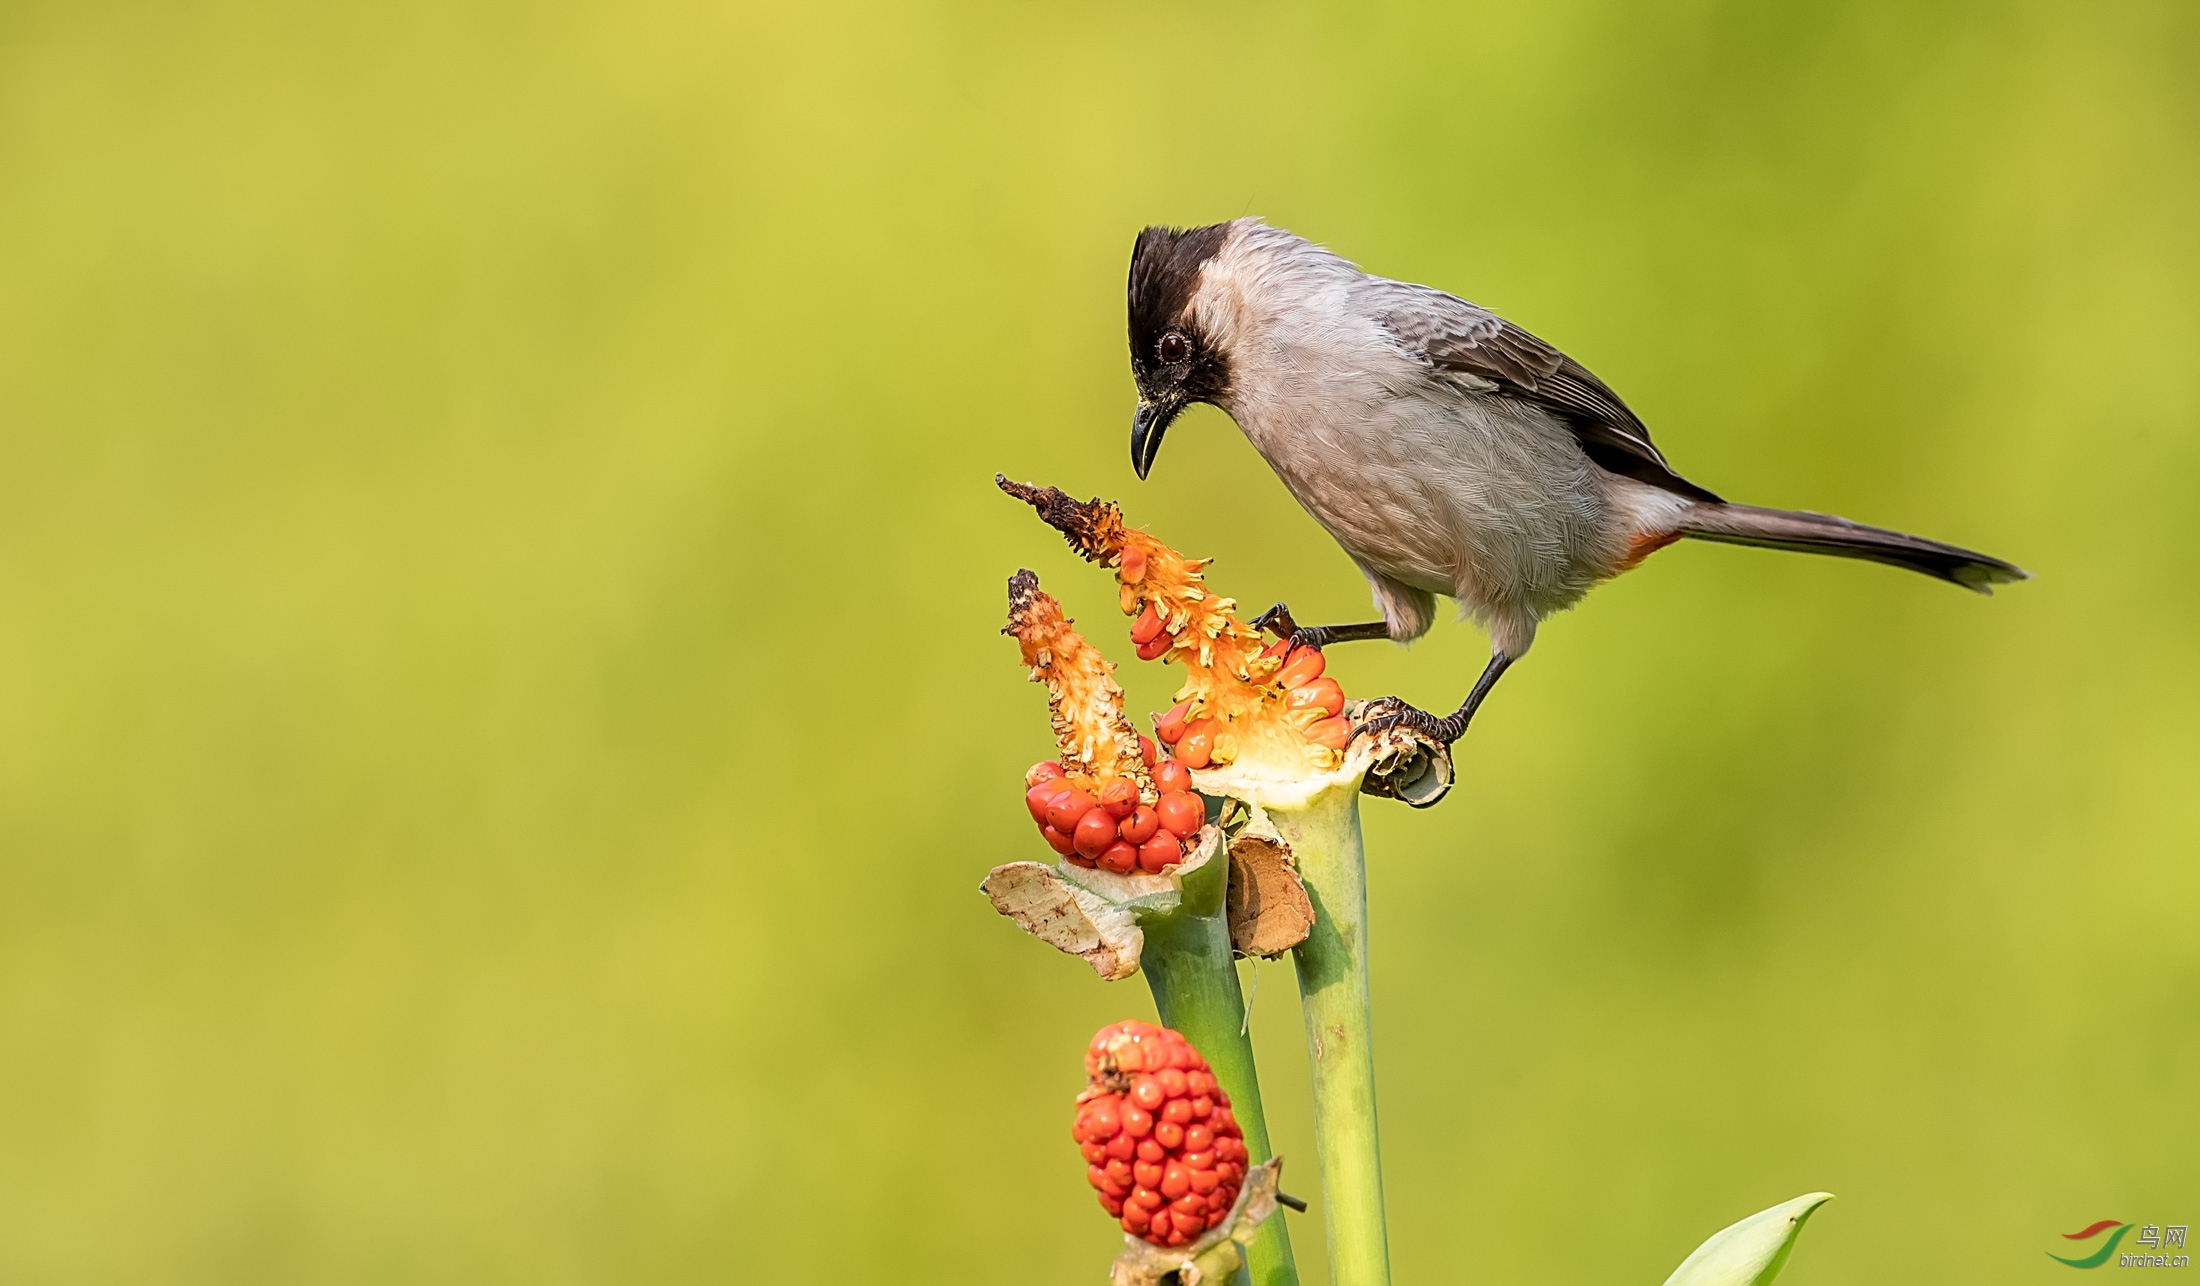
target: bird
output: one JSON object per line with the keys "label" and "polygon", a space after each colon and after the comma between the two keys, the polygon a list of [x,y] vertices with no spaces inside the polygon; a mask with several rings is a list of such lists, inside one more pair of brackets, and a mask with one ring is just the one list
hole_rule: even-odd
{"label": "bird", "polygon": [[1501,676],[1530,649],[1542,621],[1676,540],[1693,539],[1870,560],[1926,574],[1984,593],[2030,574],[1992,555],[1822,514],[1736,504],[1675,472],[1638,416],[1598,377],[1560,350],[1484,308],[1432,287],[1370,275],[1330,249],[1254,217],[1189,228],[1148,226],[1136,238],[1128,275],[1128,344],[1138,399],[1129,442],[1134,473],[1146,480],[1171,423],[1191,404],[1211,404],[1229,415],[1308,514],[1338,542],[1368,580],[1380,621],[1300,627],[1280,601],[1254,623],[1299,648],[1382,638],[1409,643],[1431,628],[1437,595],[1449,597],[1490,637],[1490,659],[1458,709],[1441,717],[1392,697],[1368,703],[1358,734],[1404,725],[1448,745],[1461,737]]}

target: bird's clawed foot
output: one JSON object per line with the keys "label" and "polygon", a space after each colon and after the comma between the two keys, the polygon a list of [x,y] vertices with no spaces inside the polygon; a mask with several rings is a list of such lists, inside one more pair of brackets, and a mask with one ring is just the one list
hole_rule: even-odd
{"label": "bird's clawed foot", "polygon": [[1411,705],[1396,697],[1382,697],[1370,701],[1362,711],[1363,719],[1352,731],[1352,740],[1374,735],[1399,727],[1411,728],[1446,746],[1458,740],[1466,730],[1468,720],[1460,715],[1436,716]]}
{"label": "bird's clawed foot", "polygon": [[1257,631],[1271,632],[1279,638],[1287,638],[1297,632],[1297,627],[1287,604],[1278,601],[1249,624]]}
{"label": "bird's clawed foot", "polygon": [[1357,641],[1388,637],[1388,626],[1381,621],[1362,624],[1300,627],[1296,623],[1287,604],[1278,602],[1251,623],[1256,630],[1266,631],[1287,642],[1283,654],[1288,655],[1301,647],[1319,650],[1335,642]]}

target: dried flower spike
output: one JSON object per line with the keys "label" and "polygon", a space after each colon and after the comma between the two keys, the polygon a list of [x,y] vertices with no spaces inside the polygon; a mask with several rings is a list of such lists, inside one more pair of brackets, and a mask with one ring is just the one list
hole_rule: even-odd
{"label": "dried flower spike", "polygon": [[1176,762],[1193,770],[1236,764],[1294,778],[1339,767],[1352,725],[1342,717],[1344,694],[1334,679],[1323,678],[1321,654],[1305,648],[1285,657],[1281,643],[1266,647],[1260,633],[1236,619],[1233,600],[1209,594],[1201,572],[1205,562],[1189,559],[1146,532],[1125,527],[1117,506],[1097,500],[1078,502],[1057,489],[1017,484],[997,475],[999,487],[1030,504],[1088,560],[1116,569],[1123,612],[1135,618],[1130,633],[1141,659],[1164,659],[1182,664],[1189,674],[1173,708],[1156,719],[1156,736],[1172,748]]}

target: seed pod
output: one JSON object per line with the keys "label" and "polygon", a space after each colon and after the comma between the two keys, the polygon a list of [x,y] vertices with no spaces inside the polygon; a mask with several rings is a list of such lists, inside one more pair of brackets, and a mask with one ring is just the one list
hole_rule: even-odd
{"label": "seed pod", "polygon": [[[1087,1165],[1087,1178],[1100,1203],[1126,1232],[1160,1247],[1184,1246],[1221,1222],[1236,1201],[1245,1173],[1242,1161],[1230,1162],[1221,1144],[1243,1145],[1234,1124],[1227,1135],[1217,1135],[1210,1126],[1178,1124],[1188,1110],[1190,1090],[1213,1082],[1205,1061],[1178,1032],[1134,1021],[1115,1024],[1097,1034],[1085,1056],[1089,1087],[1080,1096],[1073,1136]],[[1135,1137],[1135,1160],[1126,1165],[1113,1150]],[[1193,1149],[1194,1130],[1205,1147]],[[1104,1160],[1091,1160],[1095,1147]]]}

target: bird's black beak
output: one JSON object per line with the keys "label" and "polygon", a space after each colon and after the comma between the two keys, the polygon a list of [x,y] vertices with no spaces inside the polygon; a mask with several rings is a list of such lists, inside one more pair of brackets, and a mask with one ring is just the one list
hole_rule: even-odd
{"label": "bird's black beak", "polygon": [[1146,478],[1157,455],[1168,426],[1184,407],[1180,401],[1150,402],[1141,400],[1133,419],[1130,443],[1131,461],[1137,477],[1142,481]]}

